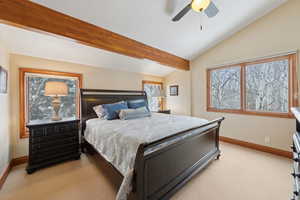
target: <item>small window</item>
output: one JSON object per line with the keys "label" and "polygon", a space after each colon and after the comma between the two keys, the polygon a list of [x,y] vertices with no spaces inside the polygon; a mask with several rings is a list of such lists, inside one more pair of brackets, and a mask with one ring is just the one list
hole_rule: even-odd
{"label": "small window", "polygon": [[215,112],[226,112],[269,116],[280,117],[291,117],[290,107],[298,106],[296,68],[296,54],[292,54],[292,55],[260,60],[253,62],[248,62],[237,64],[234,66],[226,66],[207,70],[207,79],[208,83],[207,98],[207,110]]}
{"label": "small window", "polygon": [[163,105],[162,106],[163,90],[163,84],[162,82],[148,81],[144,81],[142,82],[143,86],[143,90],[147,93],[148,105],[150,110],[153,111],[157,111],[162,109]]}
{"label": "small window", "polygon": [[60,116],[63,118],[79,117],[79,89],[82,83],[82,78],[80,74],[58,72],[20,68],[20,89],[21,105],[20,128],[21,133],[20,137],[24,138],[28,137],[28,131],[26,127],[26,123],[33,122],[39,120],[44,120],[51,119],[53,111],[52,104],[52,98],[44,95],[45,93],[45,84],[49,81],[63,82],[67,84],[68,88],[68,96],[63,96],[59,98],[61,99]]}

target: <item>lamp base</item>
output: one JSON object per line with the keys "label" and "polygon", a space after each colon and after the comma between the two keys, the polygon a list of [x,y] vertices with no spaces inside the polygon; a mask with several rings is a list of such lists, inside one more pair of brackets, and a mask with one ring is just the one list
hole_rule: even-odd
{"label": "lamp base", "polygon": [[53,107],[54,113],[53,111],[52,121],[59,121],[63,119],[59,116],[59,113],[61,102],[59,97],[57,96],[55,97],[53,97],[52,105]]}
{"label": "lamp base", "polygon": [[53,121],[61,121],[62,119],[62,118],[58,116],[54,116],[50,119]]}

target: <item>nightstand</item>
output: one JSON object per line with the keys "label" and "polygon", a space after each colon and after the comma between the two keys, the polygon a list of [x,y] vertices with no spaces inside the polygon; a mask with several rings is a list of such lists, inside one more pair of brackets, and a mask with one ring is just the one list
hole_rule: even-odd
{"label": "nightstand", "polygon": [[38,169],[53,165],[64,161],[76,159],[80,159],[79,136],[79,120],[72,118],[70,119],[66,119],[59,121],[43,120],[45,121],[36,121],[27,125],[27,128],[29,128],[29,152],[28,165],[26,170],[29,175]]}
{"label": "nightstand", "polygon": [[160,110],[158,111],[156,112],[158,113],[171,114],[171,110]]}

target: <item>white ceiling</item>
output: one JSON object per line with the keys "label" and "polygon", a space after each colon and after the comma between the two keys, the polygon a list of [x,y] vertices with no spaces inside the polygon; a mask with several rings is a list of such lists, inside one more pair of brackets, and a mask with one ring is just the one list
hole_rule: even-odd
{"label": "white ceiling", "polygon": [[[213,0],[221,12],[215,18],[209,18],[202,14],[191,11],[183,18],[178,22],[172,22],[171,20],[182,8],[188,4],[191,0],[87,0],[32,0],[35,2],[64,13],[91,23],[157,48],[161,49],[187,59],[193,59],[205,51],[244,27],[258,18],[287,1],[288,0]],[[200,22],[203,26],[204,30],[200,32]]]}
{"label": "white ceiling", "polygon": [[0,43],[2,43],[9,49],[10,53],[18,54],[55,60],[100,67],[113,69],[134,72],[159,76],[164,76],[174,71],[176,69],[147,60],[137,59],[102,50],[77,43],[69,40],[35,32],[29,31],[14,27],[2,24],[0,24]]}

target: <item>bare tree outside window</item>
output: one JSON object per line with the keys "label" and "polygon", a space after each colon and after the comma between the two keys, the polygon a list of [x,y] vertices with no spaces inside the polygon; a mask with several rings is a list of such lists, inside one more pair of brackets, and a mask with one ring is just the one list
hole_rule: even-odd
{"label": "bare tree outside window", "polygon": [[288,59],[284,59],[286,60],[282,60],[264,63],[251,65],[246,66],[246,109],[248,110],[268,112],[272,112],[289,113],[289,101],[288,103],[289,95],[289,63]]}
{"label": "bare tree outside window", "polygon": [[299,101],[298,96],[297,65],[297,54],[290,54],[287,55],[261,59],[255,61],[239,63],[234,66],[224,66],[217,68],[207,69],[207,93],[207,110],[214,112],[223,112],[244,114],[277,117],[289,118],[293,117],[290,107],[297,107]]}
{"label": "bare tree outside window", "polygon": [[147,83],[143,85],[144,89],[145,93],[146,91],[147,96],[149,109],[152,111],[158,111],[160,108],[160,101],[158,97],[153,97],[156,95],[154,95],[157,91],[158,90],[162,90],[162,85],[160,84]]}
{"label": "bare tree outside window", "polygon": [[239,66],[234,66],[236,67],[231,67],[220,69],[218,69],[211,71],[210,75],[211,93],[211,105],[213,108],[222,109],[240,109],[241,102],[240,95],[240,77],[241,67]]}
{"label": "bare tree outside window", "polygon": [[28,90],[27,95],[27,121],[30,122],[37,120],[42,120],[51,119],[53,110],[52,107],[52,98],[44,95],[45,91],[45,83],[49,81],[59,81],[64,82],[68,85],[69,91],[68,96],[61,97],[61,104],[60,115],[64,118],[76,117],[76,112],[77,104],[76,106],[77,81],[79,80],[69,79],[55,78],[51,78],[43,76],[29,76],[26,78],[27,90]]}

